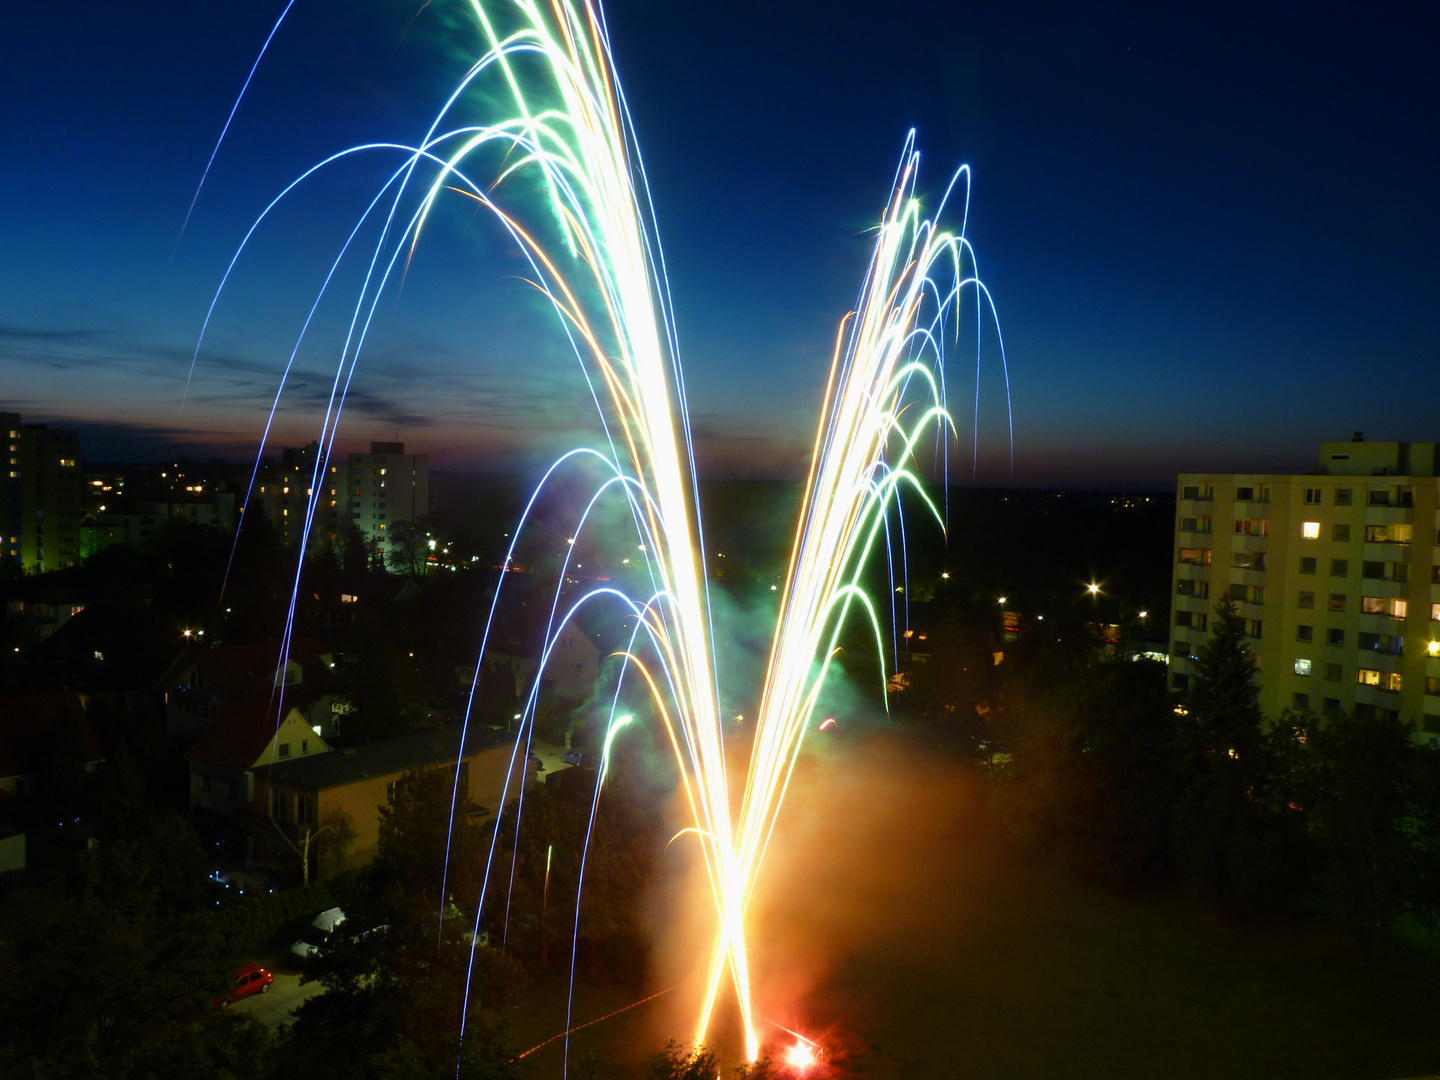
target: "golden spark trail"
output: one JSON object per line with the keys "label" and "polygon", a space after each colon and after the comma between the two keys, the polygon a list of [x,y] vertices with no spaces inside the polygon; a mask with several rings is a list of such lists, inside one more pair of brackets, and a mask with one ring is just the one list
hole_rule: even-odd
{"label": "golden spark trail", "polygon": [[[608,475],[590,505],[614,487],[627,502],[652,589],[640,602],[613,588],[593,589],[560,615],[562,569],[521,729],[532,731],[541,671],[562,630],[582,605],[603,599],[622,602],[637,620],[631,647],[620,654],[647,691],[677,761],[697,838],[715,906],[716,928],[693,1038],[702,1043],[726,979],[733,985],[750,1060],[760,1052],[746,947],[746,911],[846,619],[857,606],[870,625],[885,670],[880,619],[859,582],[904,488],[916,495],[943,527],[943,517],[922,490],[914,455],[920,438],[953,432],[943,393],[945,339],[959,330],[962,297],[975,295],[978,375],[980,322],[995,309],[977,276],[970,242],[923,217],[915,194],[919,157],[908,137],[856,308],[840,322],[780,604],[740,806],[731,808],[687,408],[662,258],[632,126],[612,63],[603,17],[593,0],[467,0],[487,44],[416,146],[377,142],[335,154],[309,169],[276,197],[246,235],[241,250],[278,201],[319,170],[361,152],[409,155],[375,196],[334,262],[320,298],[367,219],[383,226],[354,308],[325,413],[302,546],[314,520],[341,411],[383,289],[396,271],[402,276],[437,201],[455,194],[485,206],[519,246],[579,359],[602,423],[607,451],[577,447],[550,467],[541,487],[567,462],[600,461]],[[617,731],[630,721],[612,708],[596,801]],[[474,98],[499,119],[456,120]],[[537,488],[505,557],[509,568]],[[497,589],[479,654],[482,659],[501,593]],[[970,174],[962,168],[950,185],[963,179],[967,218]]]}

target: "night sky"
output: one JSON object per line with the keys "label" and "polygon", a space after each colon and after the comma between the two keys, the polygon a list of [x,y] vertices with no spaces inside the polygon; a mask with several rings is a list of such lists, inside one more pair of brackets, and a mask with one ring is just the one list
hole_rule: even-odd
{"label": "night sky", "polygon": [[[809,443],[836,325],[855,295],[906,129],[918,129],[924,193],[937,196],[957,164],[975,169],[969,235],[1000,310],[1014,393],[1017,483],[1170,487],[1177,469],[1294,470],[1310,463],[1322,438],[1440,439],[1432,385],[1440,371],[1437,175],[1440,158],[1440,7],[1140,5],[650,3],[616,0],[606,9],[613,46],[642,146],[666,251],[701,459],[711,473],[793,476]],[[80,426],[86,458],[149,459],[173,452],[253,454],[282,367],[327,265],[392,157],[333,171],[285,207],[236,269],[182,406],[190,359],[210,296],[250,222],[285,183],[318,159],[360,141],[415,141],[479,47],[460,4],[299,0],[260,67],[182,237],[180,224],[233,99],[283,3],[153,3],[4,4],[0,33],[0,403],[36,419]],[[456,204],[429,227],[403,286],[384,301],[339,441],[346,448],[396,436],[449,467],[529,470],[591,422],[577,366],[494,228]],[[308,441],[339,341],[333,316],[316,329],[273,438]],[[982,372],[980,483],[1008,482],[1003,385],[990,352]],[[949,380],[967,439],[974,364],[961,352]]]}

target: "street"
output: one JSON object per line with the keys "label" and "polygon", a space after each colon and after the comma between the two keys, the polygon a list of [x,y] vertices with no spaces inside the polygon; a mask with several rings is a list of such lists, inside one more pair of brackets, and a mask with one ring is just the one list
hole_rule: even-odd
{"label": "street", "polygon": [[318,981],[301,985],[301,975],[297,972],[274,966],[280,962],[273,958],[267,958],[265,965],[274,974],[274,981],[269,991],[262,994],[253,994],[228,1007],[241,1015],[250,1015],[271,1031],[292,1020],[294,1011],[302,1002],[323,991],[323,986]]}

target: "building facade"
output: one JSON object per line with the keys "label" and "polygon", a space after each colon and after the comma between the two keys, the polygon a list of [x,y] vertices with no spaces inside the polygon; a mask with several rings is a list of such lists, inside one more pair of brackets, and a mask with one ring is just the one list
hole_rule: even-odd
{"label": "building facade", "polygon": [[0,536],[4,557],[20,563],[27,571],[44,572],[78,564],[81,555],[79,538],[80,498],[78,434],[73,430],[52,429],[42,424],[22,424],[19,413],[0,413],[0,431],[6,436],[7,460],[4,511]]}
{"label": "building facade", "polygon": [[406,455],[403,442],[372,442],[369,454],[351,453],[345,465],[338,467],[336,489],[343,493],[339,501],[341,507],[348,505],[348,515],[341,515],[341,523],[347,518],[388,562],[393,554],[393,527],[396,522],[416,523],[429,516],[429,476],[428,455]]}
{"label": "building facade", "polygon": [[1436,443],[1364,442],[1358,433],[1352,442],[1322,443],[1320,466],[1305,475],[1181,474],[1178,478],[1171,623],[1170,681],[1173,689],[1186,690],[1217,602],[1229,597],[1243,620],[1256,663],[1262,710],[1272,720],[1288,707],[1394,716],[1412,724],[1421,740],[1440,740],[1440,477]]}

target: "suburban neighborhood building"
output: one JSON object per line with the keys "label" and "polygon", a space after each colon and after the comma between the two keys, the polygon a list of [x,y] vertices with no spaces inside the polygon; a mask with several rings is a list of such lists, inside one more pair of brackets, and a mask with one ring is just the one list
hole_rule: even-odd
{"label": "suburban neighborhood building", "polygon": [[1420,740],[1440,740],[1440,460],[1435,443],[1365,442],[1358,432],[1351,442],[1322,443],[1317,469],[1304,475],[1180,474],[1177,485],[1170,681],[1173,689],[1187,688],[1216,603],[1224,596],[1235,602],[1255,656],[1262,709],[1272,720],[1287,708],[1384,714],[1412,723]]}
{"label": "suburban neighborhood building", "polygon": [[417,732],[329,753],[268,763],[254,768],[255,786],[251,814],[267,820],[293,840],[307,829],[315,830],[335,811],[344,812],[356,834],[345,861],[351,866],[371,862],[377,850],[380,808],[386,804],[396,782],[408,771],[431,768],[457,769],[460,784],[456,802],[474,818],[497,814],[505,799],[517,795],[526,770],[515,747],[516,735],[491,727],[472,725],[461,744],[462,725],[452,725],[435,731]]}

